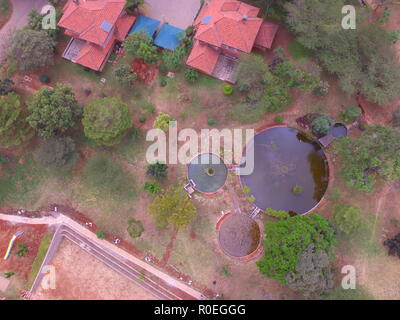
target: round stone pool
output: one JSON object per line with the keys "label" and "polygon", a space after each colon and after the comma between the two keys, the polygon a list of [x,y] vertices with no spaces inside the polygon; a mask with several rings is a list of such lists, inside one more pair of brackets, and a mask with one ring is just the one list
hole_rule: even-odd
{"label": "round stone pool", "polygon": [[254,198],[254,204],[262,210],[269,208],[300,214],[306,213],[313,209],[321,200],[328,186],[328,167],[325,155],[319,144],[310,140],[302,133],[292,128],[284,126],[279,126],[268,129],[257,134],[246,147],[243,155],[250,154],[254,151],[254,171],[249,175],[240,175],[242,185],[250,187],[250,193]]}
{"label": "round stone pool", "polygon": [[221,158],[215,154],[211,153],[204,153],[199,155],[192,159],[188,166],[188,179],[193,181],[195,185],[194,188],[199,191],[205,193],[213,193],[217,191],[224,186],[227,176],[228,171],[226,166]]}
{"label": "round stone pool", "polygon": [[232,214],[223,221],[219,230],[219,242],[222,250],[228,255],[235,258],[241,258],[249,255],[258,249],[261,239],[261,234],[259,226],[256,221],[245,215],[239,214]]}

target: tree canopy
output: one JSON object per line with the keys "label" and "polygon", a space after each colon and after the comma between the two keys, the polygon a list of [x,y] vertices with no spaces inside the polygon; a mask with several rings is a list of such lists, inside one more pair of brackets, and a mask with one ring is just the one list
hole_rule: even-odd
{"label": "tree canopy", "polygon": [[146,31],[140,30],[129,35],[125,40],[123,45],[126,50],[127,54],[133,56],[143,59],[147,63],[153,64],[157,63],[158,59],[157,47],[153,46],[153,40]]}
{"label": "tree canopy", "polygon": [[299,261],[299,256],[312,244],[319,250],[323,250],[329,253],[336,242],[333,228],[329,225],[328,221],[316,214],[299,215],[274,222],[267,222],[264,230],[265,234],[264,251],[264,255],[262,259],[257,262],[260,272],[266,276],[277,280],[282,283],[286,282],[285,277],[290,273],[295,271]]}
{"label": "tree canopy", "polygon": [[28,29],[20,29],[22,30],[17,30],[11,42],[11,46],[9,49],[9,54],[10,58],[16,61],[20,70],[27,71],[35,71],[40,68],[43,68],[52,64],[53,62],[53,54],[55,43],[52,37],[48,33],[43,30],[39,31]]}
{"label": "tree canopy", "polygon": [[196,216],[196,208],[192,201],[188,198],[186,193],[181,186],[176,187],[172,187],[168,189],[161,194],[157,196],[149,206],[149,213],[155,217],[156,222],[159,227],[167,227],[170,223],[179,228],[188,225]]}
{"label": "tree canopy", "polygon": [[340,159],[343,166],[341,173],[343,177],[349,186],[359,190],[363,190],[368,192],[372,191],[376,181],[377,176],[389,181],[400,177],[400,132],[388,126],[376,125],[372,125],[360,136],[356,138],[343,137],[334,142],[334,152]]}
{"label": "tree canopy", "polygon": [[55,88],[46,87],[42,87],[39,92],[28,105],[28,109],[30,113],[29,117],[27,118],[30,125],[37,130],[40,137],[47,138],[62,133],[75,125],[76,121],[81,114],[81,110],[79,109],[73,92],[71,88],[65,85],[57,84]]}
{"label": "tree canopy", "polygon": [[299,258],[295,270],[286,275],[285,280],[287,285],[294,290],[302,293],[304,297],[309,298],[318,299],[323,295],[329,293],[334,287],[334,278],[329,255],[326,251],[320,249],[316,249],[314,243],[307,246],[305,251],[299,254]]}
{"label": "tree canopy", "polygon": [[128,129],[132,127],[132,121],[130,111],[126,103],[122,102],[119,98],[114,97],[110,98],[97,99],[85,107],[82,121],[84,128],[85,135],[100,145],[111,146],[119,143]]}
{"label": "tree canopy", "polygon": [[392,37],[379,23],[371,23],[370,13],[367,9],[357,8],[357,26],[355,30],[346,30],[342,28],[341,21],[343,17],[341,10],[346,3],[342,0],[333,1],[329,0],[299,0],[295,2],[289,2],[285,5],[288,12],[287,22],[290,27],[297,35],[297,40],[305,47],[314,51],[324,68],[329,72],[338,76],[342,89],[349,94],[360,92],[369,100],[379,104],[387,104],[397,97],[400,87],[400,69],[397,64],[395,54],[392,48]]}
{"label": "tree canopy", "polygon": [[10,93],[6,95],[0,96],[0,146],[6,148],[19,145],[23,142],[27,140],[32,137],[32,130],[26,120],[26,116],[23,111],[19,96],[15,93]]}

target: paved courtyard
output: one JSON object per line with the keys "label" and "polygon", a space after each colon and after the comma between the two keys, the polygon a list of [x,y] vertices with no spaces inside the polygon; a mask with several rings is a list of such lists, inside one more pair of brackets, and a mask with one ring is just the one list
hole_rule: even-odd
{"label": "paved courtyard", "polygon": [[201,4],[200,0],[145,0],[145,3],[143,13],[147,16],[159,20],[163,23],[168,23],[173,26],[184,29],[193,24],[193,22],[200,8]]}

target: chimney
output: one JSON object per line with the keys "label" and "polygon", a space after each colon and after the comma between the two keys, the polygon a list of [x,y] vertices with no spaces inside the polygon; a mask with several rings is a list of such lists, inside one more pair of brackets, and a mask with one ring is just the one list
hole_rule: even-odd
{"label": "chimney", "polygon": [[73,3],[77,4],[78,6],[79,4],[79,0],[73,0]]}
{"label": "chimney", "polygon": [[245,23],[247,22],[248,18],[248,16],[247,15],[243,15],[242,18],[242,22]]}

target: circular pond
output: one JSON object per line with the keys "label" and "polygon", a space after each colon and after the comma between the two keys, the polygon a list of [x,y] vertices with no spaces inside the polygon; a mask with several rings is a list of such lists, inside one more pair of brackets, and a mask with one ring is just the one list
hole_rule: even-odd
{"label": "circular pond", "polygon": [[245,215],[239,214],[232,214],[222,222],[219,232],[219,242],[222,249],[225,253],[232,257],[239,258],[247,256],[254,252],[259,246],[261,239],[261,234],[259,226],[256,221]]}
{"label": "circular pond", "polygon": [[195,185],[194,188],[199,191],[205,193],[213,193],[219,190],[225,184],[227,177],[228,170],[222,159],[218,156],[212,153],[204,153],[199,155],[192,159],[188,166],[188,179],[193,181]]}
{"label": "circular pond", "polygon": [[344,125],[340,123],[336,123],[330,130],[331,134],[336,138],[342,137],[343,136],[347,136],[347,127]]}
{"label": "circular pond", "polygon": [[305,135],[294,129],[283,126],[268,129],[257,134],[246,147],[243,155],[254,153],[254,169],[250,175],[241,175],[240,178],[243,186],[249,186],[251,194],[254,198],[254,204],[263,210],[269,208],[301,214],[308,212],[316,206],[322,198],[328,186],[328,168],[325,155],[319,144],[308,139]]}

